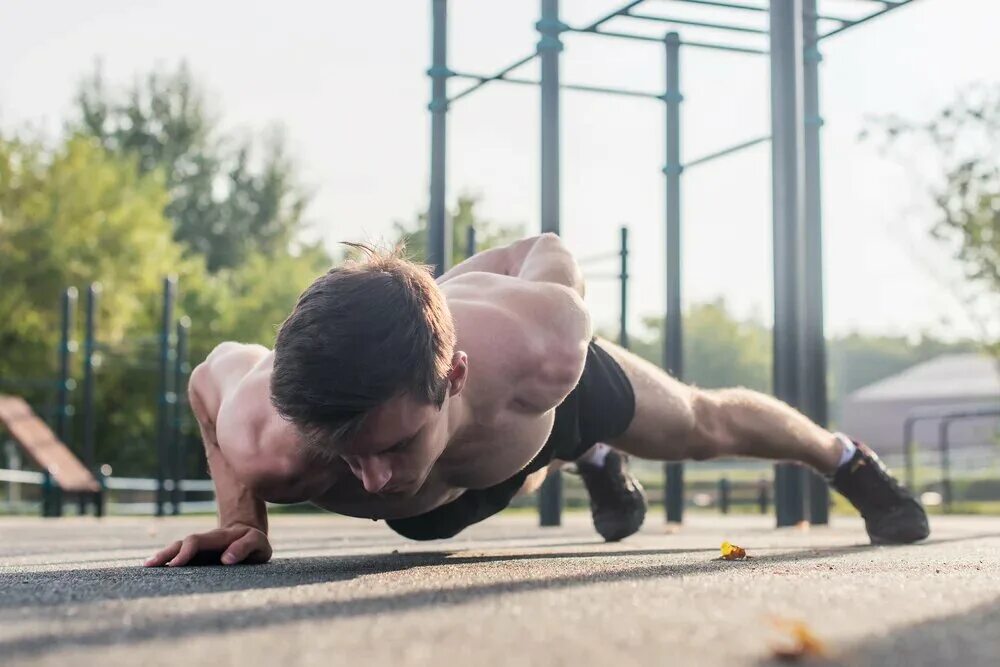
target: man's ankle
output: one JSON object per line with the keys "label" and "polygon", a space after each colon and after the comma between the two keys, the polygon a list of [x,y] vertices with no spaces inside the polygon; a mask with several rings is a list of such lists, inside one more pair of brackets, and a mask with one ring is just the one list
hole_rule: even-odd
{"label": "man's ankle", "polygon": [[833,435],[841,447],[840,457],[834,471],[834,473],[851,460],[858,448],[853,441],[843,433],[837,432]]}
{"label": "man's ankle", "polygon": [[597,443],[576,460],[578,463],[586,463],[598,467],[602,467],[608,454],[612,448],[608,445],[603,443]]}

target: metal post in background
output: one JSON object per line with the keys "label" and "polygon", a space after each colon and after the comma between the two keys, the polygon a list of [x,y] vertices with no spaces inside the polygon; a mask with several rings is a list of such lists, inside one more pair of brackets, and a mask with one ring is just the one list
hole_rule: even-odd
{"label": "metal post in background", "polygon": [[951,513],[953,505],[953,488],[951,474],[949,433],[952,420],[950,417],[943,417],[939,424],[939,437],[940,457],[941,475],[942,505],[944,513]]}
{"label": "metal post in background", "polygon": [[57,388],[57,394],[56,431],[61,441],[72,449],[72,430],[71,425],[73,413],[72,403],[70,397],[75,384],[71,376],[72,355],[76,350],[76,343],[73,337],[75,313],[77,304],[78,293],[76,287],[69,287],[63,292],[61,302],[61,329],[59,353],[59,378]]}
{"label": "metal post in background", "polygon": [[[55,430],[62,442],[72,449],[72,424],[73,408],[70,396],[74,386],[74,381],[71,376],[72,354],[76,348],[76,343],[73,338],[75,313],[78,295],[76,287],[70,287],[63,291],[61,299],[59,360],[59,376],[57,382],[57,389],[55,421]],[[47,470],[43,470],[44,477],[42,488],[42,517],[60,516],[62,512],[62,497],[60,489]],[[85,503],[81,498],[80,505],[80,513],[85,512]]]}
{"label": "metal post in background", "polygon": [[470,258],[476,254],[477,248],[476,228],[471,224],[467,229],[466,238],[466,258]]}
{"label": "metal post in background", "polygon": [[[540,210],[541,232],[560,233],[560,104],[559,57],[563,47],[560,35],[565,26],[559,20],[559,0],[541,0],[541,17],[536,26],[540,36],[537,48],[540,60],[541,75],[540,80]],[[539,517],[541,526],[558,526],[561,522],[562,498],[562,482],[560,473],[556,471],[549,474],[539,492]]]}
{"label": "metal post in background", "polygon": [[628,329],[628,291],[629,269],[628,263],[629,249],[629,231],[627,225],[622,225],[620,229],[620,269],[619,274],[620,296],[619,331],[619,345],[628,350],[630,343]]}
{"label": "metal post in background", "polygon": [[[801,407],[800,366],[800,279],[802,275],[801,229],[804,216],[803,130],[802,57],[802,0],[787,0],[769,3],[770,31],[771,117],[774,284],[773,371],[775,396],[795,407]],[[794,525],[808,519],[807,470],[800,466],[782,463],[775,466],[775,503],[778,526]]]}
{"label": "metal post in background", "polygon": [[96,380],[95,376],[96,366],[100,363],[96,355],[96,322],[100,296],[102,287],[100,283],[91,283],[88,288],[87,294],[84,341],[83,370],[84,375],[83,380],[83,463],[92,472],[96,471],[96,411],[95,407],[96,395]]}
{"label": "metal post in background", "polygon": [[722,514],[728,514],[730,509],[732,485],[729,479],[725,477],[719,478],[718,487],[718,503],[719,509]]}
{"label": "metal post in background", "polygon": [[160,344],[157,426],[157,482],[155,500],[156,516],[164,516],[167,500],[167,492],[166,488],[168,453],[170,433],[170,417],[174,398],[171,393],[171,370],[174,353],[172,329],[177,283],[175,277],[169,276],[163,280],[163,296]]}
{"label": "metal post in background", "polygon": [[903,438],[905,469],[905,480],[906,486],[912,493],[917,494],[916,483],[916,449],[913,432],[917,418],[910,416],[904,420]]}
{"label": "metal post in background", "polygon": [[447,80],[452,74],[447,65],[447,0],[432,0],[432,30],[433,34],[432,67],[427,71],[431,79],[432,97],[428,108],[431,113],[431,157],[430,200],[428,214],[427,262],[433,266],[436,278],[448,269],[448,257],[451,240],[447,228],[448,221],[445,206],[446,184],[446,138],[448,103],[447,94]]}
{"label": "metal post in background", "polygon": [[187,418],[186,379],[190,372],[187,350],[191,322],[189,317],[183,316],[176,324],[176,356],[174,362],[174,395],[175,395],[172,430],[172,452],[171,471],[173,483],[171,494],[172,515],[180,515],[183,498],[183,490],[180,483],[185,476],[185,423]]}
{"label": "metal post in background", "polygon": [[[82,460],[85,467],[96,475],[98,467],[96,461],[96,367],[99,363],[96,351],[96,325],[102,284],[94,282],[88,286],[86,304],[83,361],[83,405]],[[82,514],[85,507],[86,500],[81,495],[80,504]]]}
{"label": "metal post in background", "polygon": [[[803,335],[800,362],[803,366],[802,407],[805,414],[816,423],[825,427],[828,419],[826,344],[824,330],[823,254],[821,183],[821,128],[823,124],[819,101],[819,65],[823,59],[818,48],[817,13],[817,0],[803,0],[802,10],[803,40],[803,94],[804,134],[803,147],[804,169],[804,274],[802,283],[804,299],[800,301],[802,309]],[[814,524],[829,524],[830,487],[823,476],[813,471],[809,477],[810,520]]]}
{"label": "metal post in background", "polygon": [[[665,164],[664,169],[666,192],[666,209],[665,213],[666,231],[666,307],[663,332],[663,367],[677,379],[683,379],[682,305],[681,296],[681,237],[680,178],[683,167],[680,158],[680,104],[683,99],[680,89],[680,76],[679,57],[680,39],[678,33],[670,32],[664,37],[666,74],[665,91],[662,98],[665,103]],[[679,523],[683,520],[684,498],[683,463],[666,463],[665,468],[665,508],[667,521]]]}

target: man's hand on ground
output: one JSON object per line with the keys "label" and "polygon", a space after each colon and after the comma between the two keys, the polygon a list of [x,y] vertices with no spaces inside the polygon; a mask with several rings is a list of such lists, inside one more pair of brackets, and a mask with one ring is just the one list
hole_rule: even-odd
{"label": "man's hand on ground", "polygon": [[173,543],[144,562],[145,567],[164,566],[181,566],[195,563],[212,553],[224,566],[239,563],[265,563],[271,558],[272,550],[266,534],[257,528],[242,524],[237,524],[232,526],[189,536],[182,540]]}

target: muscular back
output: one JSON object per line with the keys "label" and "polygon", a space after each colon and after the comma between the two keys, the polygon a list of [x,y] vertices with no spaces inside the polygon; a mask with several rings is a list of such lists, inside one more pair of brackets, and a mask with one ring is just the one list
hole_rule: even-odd
{"label": "muscular back", "polygon": [[[375,518],[398,518],[423,513],[458,496],[465,489],[487,487],[505,480],[525,466],[541,449],[553,424],[554,409],[578,382],[589,337],[589,320],[578,295],[560,285],[533,283],[507,276],[473,272],[456,277],[441,286],[456,325],[457,349],[468,354],[468,379],[460,397],[461,419],[416,496],[391,499],[366,492],[344,462],[336,457],[319,457],[303,450],[294,426],[281,418],[272,407],[268,390],[274,354],[263,347],[227,344],[205,362],[211,367],[212,401],[216,407],[215,432],[220,451],[233,470],[259,498],[275,502],[309,501],[338,513]],[[204,406],[208,416],[213,406]]]}

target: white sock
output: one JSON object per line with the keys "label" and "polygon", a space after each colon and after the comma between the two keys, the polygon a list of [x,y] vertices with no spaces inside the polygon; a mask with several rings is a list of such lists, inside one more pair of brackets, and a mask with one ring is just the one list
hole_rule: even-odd
{"label": "white sock", "polygon": [[851,439],[842,433],[834,433],[835,438],[840,442],[843,448],[837,467],[839,468],[849,462],[856,452],[857,448]]}
{"label": "white sock", "polygon": [[611,447],[603,443],[597,443],[577,460],[585,462],[599,467],[603,466],[604,462]]}

